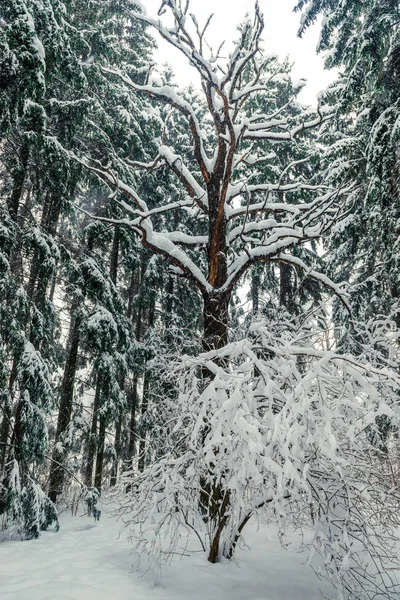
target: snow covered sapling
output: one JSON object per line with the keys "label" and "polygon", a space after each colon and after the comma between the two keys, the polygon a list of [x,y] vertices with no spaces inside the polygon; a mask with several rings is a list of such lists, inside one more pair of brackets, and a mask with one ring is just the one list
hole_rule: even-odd
{"label": "snow covered sapling", "polygon": [[[400,381],[387,359],[369,344],[364,355],[356,357],[323,349],[323,334],[318,324],[318,316],[315,312],[301,320],[263,321],[253,324],[244,339],[193,357],[184,357],[164,375],[179,383],[179,395],[159,406],[159,424],[169,431],[159,458],[142,474],[126,474],[122,481],[123,490],[129,483],[131,492],[120,496],[120,513],[131,532],[138,552],[147,552],[154,566],[176,552],[192,547],[195,531],[203,547],[212,553],[218,543],[220,557],[232,558],[247,523],[252,519],[277,523],[282,534],[288,526],[307,525],[315,530],[311,550],[322,555],[324,568],[318,572],[328,577],[343,596],[359,600],[373,597],[378,590],[386,598],[390,596],[391,569],[398,566],[394,529],[398,524],[399,497],[395,490],[396,483],[387,457],[371,444],[370,432],[382,414],[398,421],[399,407],[398,388]],[[203,507],[207,503],[213,518],[205,518]],[[213,379],[203,380],[203,370],[213,373]],[[200,496],[207,497],[202,506],[197,502]],[[393,587],[393,594],[399,593],[398,587]],[[381,331],[375,333],[382,340]]]}

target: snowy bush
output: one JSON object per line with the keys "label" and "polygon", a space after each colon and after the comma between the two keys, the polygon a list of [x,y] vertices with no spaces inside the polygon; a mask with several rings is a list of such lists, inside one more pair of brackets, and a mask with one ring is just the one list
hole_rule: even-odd
{"label": "snowy bush", "polygon": [[23,475],[23,484],[21,478],[19,464],[15,459],[11,464],[7,465],[8,477],[8,489],[6,489],[2,501],[4,504],[2,512],[3,514],[3,528],[9,530],[10,535],[19,534],[25,539],[33,539],[39,537],[40,532],[53,525],[58,529],[58,516],[56,507],[49,499],[40,486],[29,476]]}
{"label": "snowy bush", "polygon": [[[246,338],[196,357],[185,357],[169,371],[169,377],[179,382],[178,398],[158,406],[160,427],[165,423],[163,455],[143,473],[126,472],[120,486],[120,510],[139,551],[148,553],[154,563],[181,551],[182,543],[188,544],[188,532],[194,532],[214,563],[221,556],[231,558],[245,526],[252,517],[277,522],[282,532],[287,525],[314,525],[313,551],[323,556],[324,572],[345,597],[365,599],[379,590],[389,594],[390,570],[396,563],[393,528],[398,524],[399,496],[388,456],[373,441],[379,434],[379,418],[385,415],[394,430],[398,424],[399,380],[373,340],[366,347],[364,354],[356,357],[324,349],[315,316],[297,324],[292,320],[280,325],[264,321],[251,325]],[[385,323],[378,332],[382,346],[382,328],[387,331]]]}

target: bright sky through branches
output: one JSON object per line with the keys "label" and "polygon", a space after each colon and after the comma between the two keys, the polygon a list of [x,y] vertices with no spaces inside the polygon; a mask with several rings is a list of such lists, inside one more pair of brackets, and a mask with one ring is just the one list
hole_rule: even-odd
{"label": "bright sky through branches", "polygon": [[[301,15],[292,12],[296,0],[259,0],[260,7],[265,17],[264,47],[267,54],[277,54],[281,59],[288,55],[294,64],[293,71],[294,80],[306,78],[308,82],[298,99],[306,104],[317,105],[316,95],[332,81],[336,74],[332,71],[323,70],[323,56],[317,56],[315,48],[318,42],[319,28],[317,24],[306,33],[301,40],[296,36]],[[254,0],[191,0],[190,11],[196,15],[200,25],[204,24],[208,16],[214,13],[208,32],[208,41],[215,49],[225,38],[226,42],[225,50],[228,54],[231,48],[231,41],[237,37],[236,27],[243,19],[246,12],[253,13],[254,9]],[[155,58],[161,63],[169,62],[174,71],[179,84],[186,85],[192,82],[197,86],[196,72],[188,66],[186,61],[177,51],[156,35],[153,29],[153,34],[159,45]],[[161,4],[161,0],[142,0],[150,17],[157,18],[157,12]]]}

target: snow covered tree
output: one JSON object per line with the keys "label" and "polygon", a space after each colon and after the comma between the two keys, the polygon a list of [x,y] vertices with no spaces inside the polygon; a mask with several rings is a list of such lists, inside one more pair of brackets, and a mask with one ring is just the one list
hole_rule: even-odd
{"label": "snow covered tree", "polygon": [[296,8],[302,11],[300,35],[312,24],[319,15],[323,16],[320,41],[317,50],[324,53],[326,68],[338,67],[340,71],[339,79],[324,92],[325,101],[335,106],[336,117],[326,142],[325,177],[335,185],[347,185],[351,180],[356,184],[353,192],[347,199],[348,215],[344,224],[328,240],[332,273],[352,282],[353,315],[363,321],[377,314],[392,314],[400,327],[398,246],[399,200],[399,96],[398,91],[400,79],[399,63],[400,49],[399,6],[396,0],[368,0],[364,2],[317,0],[301,0]]}
{"label": "snow covered tree", "polygon": [[[169,169],[181,183],[181,197],[150,208],[145,189],[142,194],[111,171],[95,166],[83,158],[76,158],[109,185],[126,196],[117,202],[125,209],[129,220],[109,221],[128,225],[140,235],[145,246],[168,261],[174,273],[189,280],[200,291],[203,301],[204,349],[221,347],[227,342],[229,297],[245,272],[257,261],[285,262],[307,271],[309,277],[317,279],[339,293],[339,287],[310,268],[290,251],[294,248],[317,239],[331,226],[340,213],[340,198],[346,191],[308,183],[302,175],[292,178],[291,174],[297,165],[295,160],[283,166],[277,182],[252,183],[259,164],[270,160],[270,149],[281,143],[293,142],[327,118],[320,111],[315,116],[299,109],[294,97],[281,106],[277,100],[268,115],[258,108],[250,117],[245,114],[246,103],[256,97],[275,94],[285,69],[277,67],[276,61],[264,56],[260,47],[263,18],[257,5],[254,22],[246,22],[227,65],[222,65],[218,54],[206,58],[204,34],[193,16],[194,35],[198,37],[197,46],[189,29],[190,18],[187,7],[183,10],[177,2],[169,2],[168,6],[176,23],[170,29],[140,13],[134,15],[139,21],[154,26],[166,40],[180,50],[200,75],[206,105],[190,103],[169,85],[136,84],[129,75],[110,69],[105,69],[110,75],[135,90],[171,107],[185,117],[193,141],[185,156],[175,154],[173,134],[166,128],[154,160],[147,164],[130,161],[133,167],[149,171]],[[158,224],[165,225],[160,216],[174,211],[191,215],[191,223],[183,231],[178,228],[165,232]],[[311,201],[291,203],[290,196],[313,191]],[[287,202],[280,202],[280,192],[286,193]]]}
{"label": "snow covered tree", "polygon": [[[0,91],[1,135],[1,209],[5,219],[1,247],[5,275],[1,291],[2,377],[0,452],[1,505],[0,512],[9,507],[7,491],[15,452],[20,458],[20,480],[29,475],[38,485],[36,464],[41,463],[40,484],[44,482],[44,450],[33,440],[38,434],[46,444],[49,415],[58,409],[58,399],[54,385],[56,368],[68,357],[60,392],[60,418],[56,433],[57,443],[69,426],[79,337],[80,316],[77,307],[71,306],[73,320],[68,353],[56,341],[60,305],[55,306],[54,298],[64,295],[59,273],[69,276],[74,269],[67,265],[75,251],[70,252],[75,240],[66,239],[78,222],[71,217],[70,208],[78,193],[79,185],[92,185],[82,177],[82,168],[70,159],[67,149],[90,147],[93,154],[117,156],[126,146],[139,158],[144,158],[143,145],[147,138],[138,134],[139,103],[132,92],[117,91],[97,66],[88,70],[95,54],[98,62],[108,66],[122,68],[126,61],[140,71],[145,55],[152,44],[143,27],[129,20],[129,11],[138,6],[130,1],[96,3],[22,0],[0,1],[0,64],[2,85]],[[43,431],[34,426],[26,431],[19,420],[26,410],[31,379],[25,382],[25,356],[35,356],[43,387],[47,378],[47,391],[51,390],[51,403],[45,394],[30,393],[29,400],[42,413]],[[32,440],[31,454],[18,454],[18,448],[28,433]],[[52,475],[61,473],[64,467],[60,452],[53,460]]]}
{"label": "snow covered tree", "polygon": [[[240,27],[239,38],[225,66],[219,52],[208,55],[204,37],[207,26],[202,29],[186,5],[171,0],[164,8],[170,11],[175,24],[167,27],[141,13],[132,15],[140,22],[154,27],[168,42],[179,50],[201,77],[203,98],[188,98],[163,81],[159,82],[149,71],[146,84],[136,83],[134,75],[113,69],[103,69],[111,78],[154,100],[156,108],[165,106],[185,119],[191,141],[184,151],[176,151],[174,131],[166,125],[161,133],[155,158],[147,163],[127,159],[127,164],[148,173],[170,171],[180,183],[180,194],[171,198],[167,193],[157,206],[142,181],[141,187],[129,185],[117,169],[106,169],[90,161],[90,156],[74,157],[120,194],[115,201],[127,212],[124,219],[103,218],[108,222],[128,226],[140,235],[144,246],[167,261],[172,273],[187,280],[196,287],[203,300],[203,347],[206,352],[223,348],[228,341],[229,303],[232,293],[244,274],[257,262],[286,263],[306,272],[307,276],[324,284],[343,297],[342,289],[296,255],[296,249],[321,237],[341,215],[341,199],[349,190],[345,188],[337,189],[307,181],[307,170],[297,168],[305,163],[304,155],[298,160],[289,158],[286,164],[277,164],[276,156],[280,145],[294,144],[330,117],[321,110],[313,114],[299,106],[295,99],[299,86],[293,86],[291,95],[284,102],[279,93],[283,79],[287,81],[287,68],[262,52],[260,42],[264,24],[263,17],[257,4],[253,21],[248,20]],[[225,524],[232,508],[221,481],[213,475],[206,479],[198,500],[211,527],[209,561],[215,562],[220,556],[221,522]],[[271,164],[272,179],[259,181],[260,165]],[[203,374],[205,387],[215,374],[205,368]],[[205,442],[210,432],[206,420],[201,436]],[[177,213],[176,220],[162,217]],[[220,456],[217,450],[214,459],[217,466]]]}
{"label": "snow covered tree", "polygon": [[[219,554],[231,559],[250,519],[277,524],[281,533],[289,526],[311,527],[315,532],[309,550],[322,556],[324,566],[317,571],[332,581],[341,598],[364,600],[379,592],[385,598],[396,598],[400,590],[393,571],[398,567],[396,539],[399,499],[394,490],[395,478],[390,461],[382,461],[382,454],[371,441],[377,417],[385,415],[398,420],[398,377],[393,369],[393,357],[387,358],[387,337],[392,325],[386,320],[364,329],[365,353],[357,357],[324,349],[324,333],[317,322],[321,316],[315,310],[300,318],[283,319],[281,315],[252,324],[244,339],[232,342],[221,348],[165,365],[164,376],[179,385],[179,395],[163,401],[156,425],[168,431],[160,457],[142,474],[124,473],[119,511],[136,543],[136,552],[146,552],[155,567],[181,548],[194,547],[186,541],[194,533],[213,561]],[[215,519],[205,518],[202,508],[194,499],[206,493]],[[200,374],[205,368],[215,376],[205,384]],[[205,489],[205,481],[212,485]]]}

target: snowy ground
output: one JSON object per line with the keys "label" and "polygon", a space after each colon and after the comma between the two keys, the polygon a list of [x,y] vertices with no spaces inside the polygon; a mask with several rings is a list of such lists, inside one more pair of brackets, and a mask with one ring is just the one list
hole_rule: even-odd
{"label": "snowy ground", "polygon": [[305,555],[298,552],[294,544],[286,550],[282,548],[273,532],[264,527],[257,531],[250,526],[245,539],[252,548],[238,551],[238,564],[229,563],[210,565],[202,553],[175,560],[162,576],[162,584],[155,585],[154,578],[150,573],[140,574],[132,568],[135,558],[131,553],[130,545],[124,536],[119,536],[120,523],[103,513],[101,521],[96,524],[86,517],[72,517],[68,514],[61,515],[61,528],[59,532],[45,532],[40,539],[32,541],[5,541],[0,544],[0,600],[322,600],[324,595],[335,599],[335,592],[328,584],[319,581],[307,563]]}

